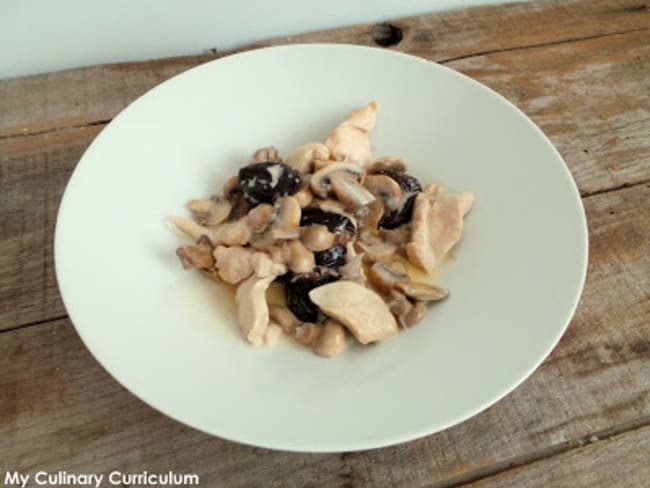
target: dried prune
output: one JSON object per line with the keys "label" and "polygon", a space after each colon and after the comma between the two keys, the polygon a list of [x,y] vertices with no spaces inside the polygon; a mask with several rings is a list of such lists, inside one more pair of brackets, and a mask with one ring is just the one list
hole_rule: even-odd
{"label": "dried prune", "polygon": [[336,267],[344,264],[347,251],[346,247],[340,243],[325,250],[314,253],[316,266]]}
{"label": "dried prune", "polygon": [[325,225],[329,231],[335,234],[349,233],[354,234],[356,233],[356,227],[350,219],[341,214],[325,211],[318,208],[306,208],[302,210],[300,225],[302,226],[315,225]]}
{"label": "dried prune", "polygon": [[298,275],[291,278],[286,284],[285,289],[287,306],[294,314],[299,319],[306,322],[323,322],[327,317],[320,310],[318,306],[313,303],[309,297],[309,292],[313,289],[339,279],[340,278],[329,270],[317,267],[311,273]]}
{"label": "dried prune", "polygon": [[272,203],[276,197],[290,195],[292,195],[300,189],[301,183],[301,177],[299,173],[288,165],[282,163],[270,161],[266,161],[248,165],[240,169],[239,174],[239,185],[244,194],[249,201],[255,204],[262,203]]}
{"label": "dried prune", "polygon": [[388,229],[393,229],[402,224],[409,222],[412,217],[413,208],[415,199],[418,193],[422,191],[422,187],[416,178],[403,172],[387,169],[377,170],[376,174],[382,174],[390,177],[397,182],[407,198],[404,204],[399,209],[384,213],[378,225],[383,228]]}

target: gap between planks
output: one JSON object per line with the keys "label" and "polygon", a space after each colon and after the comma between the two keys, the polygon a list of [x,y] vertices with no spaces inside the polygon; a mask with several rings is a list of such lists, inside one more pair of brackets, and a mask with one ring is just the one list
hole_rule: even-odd
{"label": "gap between planks", "polygon": [[570,43],[574,43],[602,38],[613,37],[637,32],[650,30],[650,27],[646,28],[639,28],[607,33],[571,38],[563,39],[555,41],[518,46],[509,47],[500,49],[487,50],[459,56],[447,58],[436,62],[439,64],[446,64],[454,61],[468,59],[481,56],[508,52],[519,51],[544,47],[560,45]]}
{"label": "gap between planks", "polygon": [[[642,31],[650,31],[650,27],[645,28],[639,28],[607,33],[558,40],[541,43],[509,47],[505,48],[479,51],[465,55],[447,58],[435,61],[431,61],[444,65],[455,61],[469,59],[494,54],[509,52],[513,52],[525,50],[587,41],[601,38],[614,37]],[[27,131],[11,134],[0,135],[0,140],[19,138],[52,133],[68,129],[81,129],[110,123],[113,119],[104,119],[81,124],[57,127],[53,128],[30,132]],[[225,57],[230,53],[224,53]],[[233,54],[239,51],[235,50]]]}
{"label": "gap between planks", "polygon": [[583,447],[588,445],[610,440],[616,437],[641,429],[650,425],[650,416],[644,416],[595,433],[587,434],[576,439],[567,441],[507,460],[437,483],[428,486],[428,488],[456,488],[504,473],[510,470],[523,467],[534,463],[552,458]]}

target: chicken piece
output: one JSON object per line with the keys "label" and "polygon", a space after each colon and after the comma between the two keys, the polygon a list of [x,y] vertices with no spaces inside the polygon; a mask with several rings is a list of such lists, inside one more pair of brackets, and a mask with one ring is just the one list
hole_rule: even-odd
{"label": "chicken piece", "polygon": [[341,280],[312,289],[309,293],[310,299],[326,314],[343,324],[362,345],[384,339],[397,333],[398,327],[395,319],[383,299],[376,293],[360,284],[349,281]]}
{"label": "chicken piece", "polygon": [[410,242],[405,248],[410,262],[428,272],[432,273],[437,265],[460,239],[463,227],[463,218],[470,210],[474,201],[474,195],[466,192],[457,195],[446,193],[435,187],[427,187],[424,192],[418,194],[415,200],[412,221],[412,230]]}
{"label": "chicken piece", "polygon": [[264,334],[263,340],[264,344],[270,346],[275,345],[278,341],[282,333],[282,329],[277,323],[270,322],[268,325],[266,330]]}
{"label": "chicken piece", "polygon": [[291,241],[286,241],[282,248],[282,256],[291,271],[295,273],[309,273],[315,266],[315,254],[308,249],[298,240],[293,240]]}
{"label": "chicken piece", "polygon": [[259,277],[267,277],[272,276],[274,278],[287,272],[287,267],[282,263],[275,262],[268,254],[260,252],[254,252],[250,258],[250,264],[255,275]]}
{"label": "chicken piece", "polygon": [[313,142],[300,146],[290,153],[287,157],[286,163],[303,174],[311,173],[314,169],[314,162],[317,160],[328,160],[330,156],[330,150],[322,143]]}
{"label": "chicken piece", "polygon": [[238,323],[247,340],[254,345],[259,345],[262,341],[268,328],[269,320],[269,312],[265,294],[267,289],[274,278],[273,276],[261,278],[257,276],[253,275],[239,285],[235,298],[238,308]]}
{"label": "chicken piece", "polygon": [[244,245],[250,240],[251,234],[251,230],[248,226],[245,217],[235,222],[225,222],[213,227],[205,227],[190,219],[179,217],[172,217],[171,222],[176,228],[190,237],[194,240],[198,240],[202,235],[206,235],[214,245],[222,244],[231,246]]}
{"label": "chicken piece", "polygon": [[347,335],[344,327],[339,323],[331,319],[324,323],[324,327],[318,338],[313,345],[313,349],[316,354],[326,357],[332,357],[342,352],[345,348],[347,341]]}
{"label": "chicken piece", "polygon": [[239,246],[226,247],[224,246],[217,246],[213,253],[215,261],[215,266],[221,279],[226,282],[232,284],[237,284],[250,276],[253,272],[253,267],[251,262],[252,252],[250,249]]}
{"label": "chicken piece", "polygon": [[380,105],[374,101],[364,107],[351,113],[348,118],[331,132],[325,144],[330,151],[330,158],[335,160],[358,164],[364,167],[368,166],[372,159],[368,134],[375,126],[376,122],[376,115]]}

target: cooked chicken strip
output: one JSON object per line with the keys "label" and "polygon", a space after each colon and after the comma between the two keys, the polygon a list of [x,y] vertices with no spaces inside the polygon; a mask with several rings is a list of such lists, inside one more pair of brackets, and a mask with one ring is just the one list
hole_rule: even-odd
{"label": "cooked chicken strip", "polygon": [[406,246],[407,254],[411,263],[431,273],[454,245],[460,240],[463,227],[463,218],[470,210],[474,201],[474,195],[467,192],[456,195],[440,191],[432,187],[431,191],[424,191],[417,196],[415,202],[412,221],[413,226],[410,243]]}
{"label": "cooked chicken strip", "polygon": [[341,280],[315,288],[309,292],[310,299],[326,314],[332,317],[348,328],[354,337],[362,344],[368,344],[392,336],[398,332],[398,326],[386,303],[378,294],[357,283]]}
{"label": "cooked chicken strip", "polygon": [[268,287],[275,277],[273,276],[262,278],[253,275],[245,281],[240,284],[237,290],[235,299],[238,307],[238,319],[239,325],[248,341],[255,345],[259,345],[262,341],[265,335],[269,321],[269,312],[265,294]]}
{"label": "cooked chicken strip", "polygon": [[215,261],[215,266],[221,279],[230,284],[236,284],[250,276],[253,272],[253,268],[251,258],[253,254],[250,249],[239,246],[226,247],[224,246],[217,246],[213,253]]}
{"label": "cooked chicken strip", "polygon": [[347,119],[331,132],[325,144],[330,151],[330,157],[336,160],[359,164],[364,167],[370,164],[371,160],[371,153],[368,133],[375,127],[377,110],[379,110],[379,105],[376,101],[358,110],[351,113]]}

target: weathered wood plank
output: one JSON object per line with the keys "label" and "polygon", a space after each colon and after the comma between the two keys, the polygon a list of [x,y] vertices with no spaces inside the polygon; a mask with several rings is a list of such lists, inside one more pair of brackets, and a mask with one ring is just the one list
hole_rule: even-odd
{"label": "weathered wood plank", "polygon": [[[634,32],[623,35],[504,53],[497,53],[455,61],[452,65],[501,92],[520,106],[548,133],[566,160],[582,192],[586,194],[650,179],[650,113],[650,34]],[[58,129],[52,132],[24,137],[0,138],[0,247],[4,252],[0,253],[0,329],[59,316],[63,313],[52,269],[51,242],[58,203],[68,176],[85,148],[104,124],[87,127]]]}
{"label": "weathered wood plank", "polygon": [[[504,6],[491,6],[457,10],[397,20],[393,22],[403,30],[403,39],[394,49],[424,57],[434,61],[442,61],[474,54],[604,35],[648,28],[650,12],[639,0],[572,0],[560,3],[554,0],[545,0],[538,2],[526,2]],[[229,53],[220,53],[135,63],[127,63],[71,70],[62,72],[0,81],[0,136],[35,132],[73,125],[80,125],[110,119],[135,98],[162,81],[191,67]],[[373,23],[264,41],[242,49],[301,42],[330,42],[375,45],[371,35]]]}
{"label": "weathered wood plank", "polygon": [[5,466],[32,472],[41,469],[87,472],[128,471],[161,471],[198,472],[203,486],[339,487],[360,486],[400,487],[437,486],[475,477],[497,463],[506,466],[514,460],[605,430],[650,416],[650,303],[648,299],[650,223],[650,184],[596,195],[585,200],[592,231],[590,269],[581,307],[558,348],[536,373],[513,393],[480,415],[446,431],[418,441],[384,449],[339,455],[313,455],[291,454],[243,446],[216,439],[184,427],[153,411],[119,387],[88,353],[67,320],[0,333],[0,446],[0,458]]}
{"label": "weathered wood plank", "polygon": [[485,479],[479,482],[466,485],[467,488],[487,488],[550,487],[593,488],[619,486],[630,488],[645,488],[650,478],[650,427],[645,427],[550,458]]}
{"label": "weathered wood plank", "polygon": [[450,66],[488,85],[517,105],[543,129],[565,158],[582,193],[588,194],[619,186],[650,180],[650,35],[650,30],[573,42],[569,44],[542,47],[475,57],[452,62]]}
{"label": "weathered wood plank", "polygon": [[94,126],[78,129],[68,129],[38,136],[0,140],[0,330],[65,314],[54,274],[53,249],[53,235],[59,203],[66,184],[76,164],[83,152],[102,127]]}

